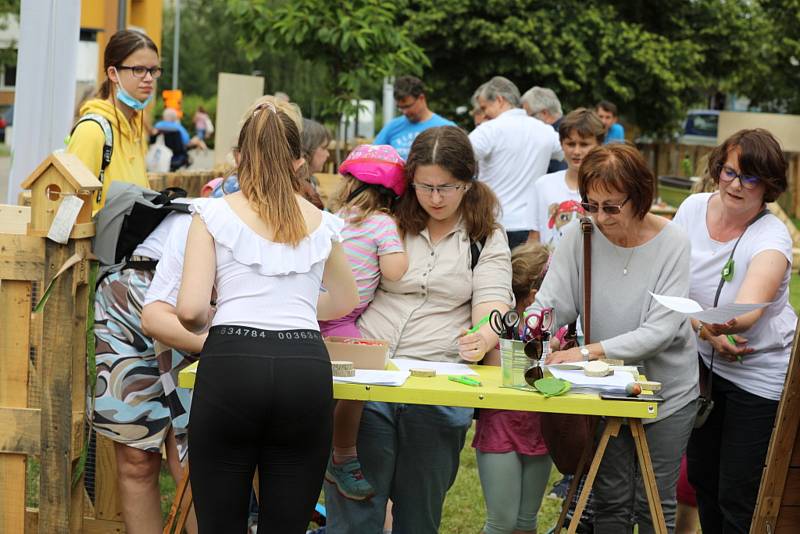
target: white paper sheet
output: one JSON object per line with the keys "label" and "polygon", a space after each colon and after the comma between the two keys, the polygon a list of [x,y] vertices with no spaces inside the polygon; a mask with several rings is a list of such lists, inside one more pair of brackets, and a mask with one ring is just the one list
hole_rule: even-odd
{"label": "white paper sheet", "polygon": [[568,381],[573,385],[573,389],[578,388],[597,391],[608,390],[617,390],[624,389],[627,384],[635,381],[632,374],[624,371],[617,371],[612,375],[604,377],[589,377],[585,375],[583,370],[564,370],[551,366],[546,367],[551,372],[554,377]]}
{"label": "white paper sheet", "polygon": [[405,371],[410,371],[410,369],[431,369],[436,371],[437,375],[475,375],[479,374],[465,364],[445,362],[433,362],[420,360],[416,360],[404,358],[394,358],[389,361],[399,369]]}
{"label": "white paper sheet", "polygon": [[47,235],[48,238],[58,243],[65,244],[68,242],[69,236],[76,221],[78,215],[85,201],[74,195],[67,195],[63,197],[56,214],[52,222]]}
{"label": "white paper sheet", "polygon": [[689,315],[694,318],[703,322],[711,324],[724,324],[735,317],[759,308],[766,306],[771,303],[752,304],[732,303],[724,304],[715,308],[710,308],[703,310],[702,306],[694,300],[687,298],[662,295],[658,295],[650,292],[654,299],[665,307],[683,314]]}
{"label": "white paper sheet", "polygon": [[402,386],[410,376],[410,372],[406,371],[366,370],[356,369],[354,377],[333,377],[334,381],[339,382],[354,383],[387,386]]}

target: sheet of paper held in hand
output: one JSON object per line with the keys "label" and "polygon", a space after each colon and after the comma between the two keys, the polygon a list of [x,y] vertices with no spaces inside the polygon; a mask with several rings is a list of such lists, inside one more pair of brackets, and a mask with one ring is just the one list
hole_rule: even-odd
{"label": "sheet of paper held in hand", "polygon": [[436,371],[437,375],[475,375],[479,374],[465,364],[446,362],[435,362],[402,358],[393,358],[390,361],[394,366],[403,371],[409,371],[412,369],[431,369]]}
{"label": "sheet of paper held in hand", "polygon": [[410,371],[376,370],[372,370],[356,369],[354,377],[333,377],[334,382],[342,382],[374,385],[387,386],[402,386],[410,375]]}
{"label": "sheet of paper held in hand", "polygon": [[662,295],[658,295],[650,292],[654,299],[664,306],[672,310],[692,317],[700,321],[711,324],[723,324],[738,316],[756,309],[769,305],[770,303],[751,304],[737,303],[732,303],[724,304],[715,308],[709,308],[704,310],[701,305],[692,299],[680,297]]}

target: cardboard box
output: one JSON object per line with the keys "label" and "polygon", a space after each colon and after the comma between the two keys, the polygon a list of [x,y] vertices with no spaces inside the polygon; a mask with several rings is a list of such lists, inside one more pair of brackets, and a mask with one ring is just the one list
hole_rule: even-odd
{"label": "cardboard box", "polygon": [[[388,364],[388,349],[389,343],[385,340],[379,340],[364,338],[360,339],[336,336],[330,336],[325,338],[325,343],[332,361],[339,360],[352,361],[355,369],[385,370]],[[371,344],[363,344],[357,342],[367,342]],[[352,340],[356,342],[347,342]]]}

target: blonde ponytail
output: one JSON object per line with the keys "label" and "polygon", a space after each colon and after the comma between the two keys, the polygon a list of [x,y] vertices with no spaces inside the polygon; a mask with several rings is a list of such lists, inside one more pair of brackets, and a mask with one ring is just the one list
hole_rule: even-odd
{"label": "blonde ponytail", "polygon": [[263,220],[274,232],[273,241],[281,243],[286,243],[295,246],[308,234],[306,224],[295,195],[297,178],[294,168],[294,158],[290,150],[283,120],[279,115],[284,113],[268,102],[257,107],[242,127],[239,139],[239,150],[241,158],[238,170],[240,189]]}

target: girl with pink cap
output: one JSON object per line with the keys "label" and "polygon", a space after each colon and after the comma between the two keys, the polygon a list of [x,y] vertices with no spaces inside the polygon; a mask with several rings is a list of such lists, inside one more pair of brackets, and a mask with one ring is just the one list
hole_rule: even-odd
{"label": "girl with pink cap", "polygon": [[[359,292],[360,304],[352,313],[340,319],[320,322],[320,329],[323,335],[362,337],[355,322],[372,300],[382,277],[395,281],[401,279],[408,267],[408,260],[395,222],[390,213],[393,202],[405,191],[404,162],[395,149],[387,145],[359,145],[338,168],[344,179],[334,198],[334,208],[346,224],[342,232],[342,243],[355,277]],[[357,454],[356,442],[364,402],[339,400],[335,409],[334,420],[333,453],[326,472],[326,480],[335,486],[342,495],[352,500],[364,500],[373,496],[374,490],[363,476]]]}

